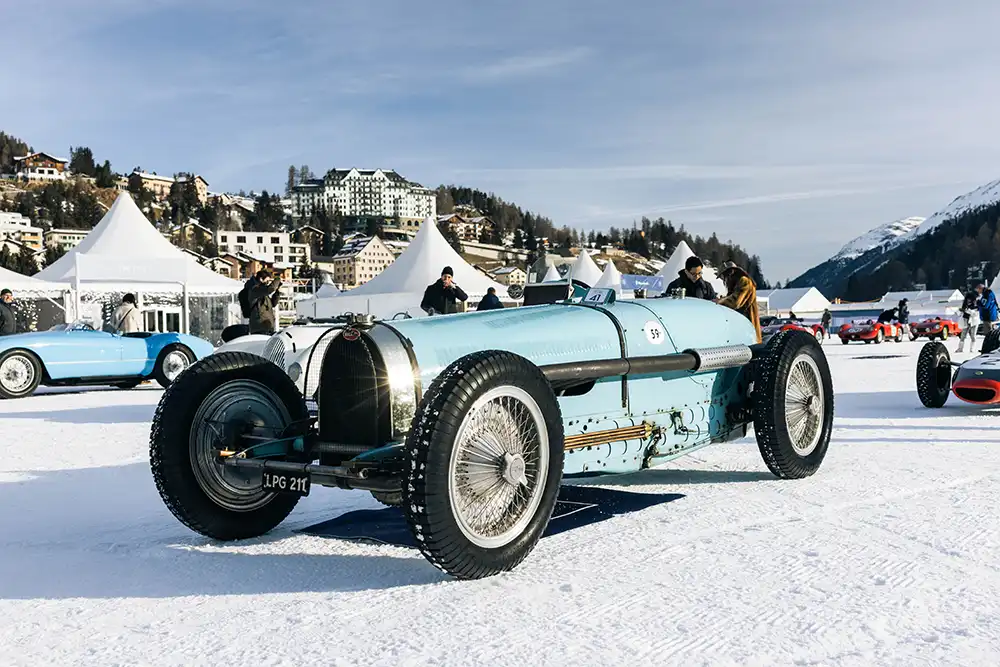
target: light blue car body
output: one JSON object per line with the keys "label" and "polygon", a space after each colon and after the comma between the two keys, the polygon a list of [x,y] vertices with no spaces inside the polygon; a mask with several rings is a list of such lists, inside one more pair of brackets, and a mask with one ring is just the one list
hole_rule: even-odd
{"label": "light blue car body", "polygon": [[[419,368],[419,381],[424,390],[451,363],[469,353],[491,348],[517,353],[539,366],[572,362],[665,355],[700,348],[756,344],[756,330],[746,318],[734,311],[705,300],[657,298],[618,301],[596,306],[565,302],[509,309],[438,316],[387,323],[408,340]],[[624,473],[682,456],[701,446],[745,436],[748,376],[745,366],[700,372],[672,372],[600,379],[582,395],[558,395],[566,437],[648,423],[659,428],[659,440],[651,461],[643,461],[650,440],[641,438],[567,450],[563,474]]]}
{"label": "light blue car body", "polygon": [[39,359],[43,367],[45,378],[42,384],[90,383],[104,378],[123,379],[146,379],[152,377],[158,357],[164,348],[172,344],[178,344],[188,348],[197,361],[212,353],[214,346],[207,341],[191,335],[176,333],[146,333],[126,335],[115,334],[71,324],[62,329],[10,335],[0,337],[0,355],[15,349],[29,351]]}

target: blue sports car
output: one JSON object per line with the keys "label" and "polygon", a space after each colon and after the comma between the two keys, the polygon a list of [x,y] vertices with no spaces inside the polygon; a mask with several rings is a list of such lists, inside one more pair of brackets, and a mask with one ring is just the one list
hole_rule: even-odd
{"label": "blue sports car", "polygon": [[215,346],[200,338],[186,334],[137,332],[122,335],[96,330],[88,323],[81,321],[57,325],[46,331],[0,336],[0,399],[21,398],[31,395],[39,385],[55,386],[106,385],[129,389],[148,379],[155,379],[165,388],[189,365],[213,352]]}

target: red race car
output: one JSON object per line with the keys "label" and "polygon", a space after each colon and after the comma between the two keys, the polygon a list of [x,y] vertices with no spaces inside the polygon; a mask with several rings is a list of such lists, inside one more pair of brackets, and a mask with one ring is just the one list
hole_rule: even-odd
{"label": "red race car", "polygon": [[953,320],[936,317],[913,323],[910,326],[910,336],[911,340],[915,340],[921,337],[926,337],[931,340],[937,339],[946,340],[951,336],[960,336],[961,330],[957,322]]}
{"label": "red race car", "polygon": [[838,334],[843,344],[847,344],[853,341],[862,341],[866,343],[880,343],[887,339],[901,342],[903,337],[903,327],[897,324],[889,322],[878,322],[870,319],[861,322],[853,321],[841,327]]}
{"label": "red race car", "polygon": [[825,334],[825,329],[819,324],[808,324],[801,321],[788,318],[769,317],[761,318],[761,327],[763,342],[765,342],[779,332],[787,330],[797,330],[806,332],[812,334],[821,344]]}

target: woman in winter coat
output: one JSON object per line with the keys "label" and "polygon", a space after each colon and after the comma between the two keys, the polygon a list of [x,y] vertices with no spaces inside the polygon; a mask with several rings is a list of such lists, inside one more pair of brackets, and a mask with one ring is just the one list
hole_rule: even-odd
{"label": "woman in winter coat", "polygon": [[957,352],[961,353],[964,351],[966,339],[969,339],[970,348],[970,352],[975,351],[975,343],[977,331],[980,323],[978,306],[979,296],[974,292],[969,292],[965,297],[960,311],[962,331],[960,337],[959,346]]}
{"label": "woman in winter coat", "polygon": [[756,295],[756,286],[745,270],[737,266],[732,261],[728,261],[724,264],[721,276],[725,281],[728,289],[728,295],[718,300],[719,304],[733,309],[742,314],[752,323],[756,332],[757,343],[762,343],[762,334],[760,325]]}
{"label": "woman in winter coat", "polygon": [[136,300],[134,295],[130,293],[125,295],[122,300],[122,304],[116,309],[112,316],[112,325],[116,332],[124,334],[129,333],[138,332],[143,330],[143,323],[140,310],[136,307]]}

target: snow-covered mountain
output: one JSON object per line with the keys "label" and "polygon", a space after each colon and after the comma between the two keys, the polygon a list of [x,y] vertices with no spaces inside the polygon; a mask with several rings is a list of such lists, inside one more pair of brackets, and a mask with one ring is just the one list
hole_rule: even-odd
{"label": "snow-covered mountain", "polygon": [[899,243],[905,241],[907,236],[916,232],[927,219],[923,217],[910,217],[884,224],[879,226],[847,243],[838,253],[831,257],[831,261],[846,261],[858,257],[875,248],[891,242]]}
{"label": "snow-covered mountain", "polygon": [[[967,194],[957,197],[947,206],[929,217],[919,228],[915,235],[922,235],[932,230],[942,224],[966,212],[976,208],[1000,202],[1000,180],[996,180],[980,187]],[[896,245],[901,245],[897,241]]]}

